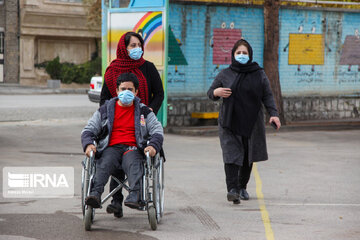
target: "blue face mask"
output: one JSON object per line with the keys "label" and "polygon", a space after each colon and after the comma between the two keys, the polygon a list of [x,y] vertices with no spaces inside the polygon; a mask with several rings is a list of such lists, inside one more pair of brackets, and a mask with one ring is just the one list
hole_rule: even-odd
{"label": "blue face mask", "polygon": [[134,60],[136,60],[140,59],[143,53],[142,49],[139,47],[135,48],[134,48],[130,50],[129,51],[129,57]]}
{"label": "blue face mask", "polygon": [[135,97],[132,91],[128,90],[123,90],[125,91],[121,91],[118,95],[118,97],[122,104],[126,105],[130,105],[134,99]]}
{"label": "blue face mask", "polygon": [[249,61],[249,57],[248,55],[240,54],[235,56],[235,60],[239,62],[241,64],[245,64]]}

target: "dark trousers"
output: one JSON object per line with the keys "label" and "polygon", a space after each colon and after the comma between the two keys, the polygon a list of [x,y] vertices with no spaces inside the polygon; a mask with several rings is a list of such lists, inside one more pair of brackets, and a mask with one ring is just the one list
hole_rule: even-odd
{"label": "dark trousers", "polygon": [[96,169],[95,176],[93,180],[92,195],[96,195],[100,196],[104,191],[104,187],[109,179],[110,175],[113,175],[119,171],[119,169],[123,169],[128,177],[128,183],[131,191],[139,191],[141,188],[140,181],[142,177],[143,173],[143,164],[142,166],[143,157],[142,153],[135,147],[131,147],[124,145],[119,144],[119,145],[110,146],[105,149],[101,156],[96,162]]}
{"label": "dark trousers", "polygon": [[[124,197],[122,193],[122,189],[121,187],[113,196],[113,201],[115,201],[121,203],[123,202]],[[121,169],[119,169],[119,170],[115,172],[113,176],[117,178],[118,180],[123,181],[124,181],[125,177],[125,172]],[[114,180],[111,177],[110,184],[110,192],[115,189],[118,185],[118,183]]]}
{"label": "dark trousers", "polygon": [[232,189],[234,188],[238,190],[241,189],[245,189],[247,188],[247,184],[249,181],[253,163],[249,164],[248,155],[249,154],[248,147],[248,139],[243,137],[244,151],[244,156],[243,165],[241,166],[234,164],[226,164],[225,162],[224,170],[225,168],[226,182],[228,192]]}

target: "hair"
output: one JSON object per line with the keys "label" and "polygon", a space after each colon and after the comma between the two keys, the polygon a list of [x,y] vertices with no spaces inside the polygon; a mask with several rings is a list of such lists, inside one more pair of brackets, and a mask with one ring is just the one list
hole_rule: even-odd
{"label": "hair", "polygon": [[244,40],[245,39],[241,39],[237,41],[234,45],[232,50],[232,54],[233,56],[235,52],[240,45],[241,47],[241,45],[246,47],[248,51],[250,51],[250,47],[249,43]]}
{"label": "hair", "polygon": [[249,59],[248,63],[249,62],[252,62],[253,56],[253,52],[252,48],[248,42],[244,39],[241,39],[237,41],[234,45],[231,52],[232,55],[231,56],[232,60],[235,61],[234,56],[235,52],[240,45],[241,47],[241,45],[246,47],[248,51]]}
{"label": "hair", "polygon": [[125,39],[125,46],[127,47],[129,45],[131,37],[133,36],[139,39],[140,42],[142,47],[144,47],[144,41],[140,34],[133,32],[128,32],[127,34],[126,32]]}
{"label": "hair", "polygon": [[139,82],[137,76],[133,73],[129,72],[125,72],[125,73],[120,74],[118,78],[117,79],[117,88],[122,84],[120,83],[127,82],[132,82],[134,84],[135,90],[137,90],[139,86]]}

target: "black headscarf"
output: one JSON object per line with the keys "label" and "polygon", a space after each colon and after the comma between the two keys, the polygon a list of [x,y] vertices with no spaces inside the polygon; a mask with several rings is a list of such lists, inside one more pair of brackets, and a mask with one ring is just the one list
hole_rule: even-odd
{"label": "black headscarf", "polygon": [[[261,107],[262,90],[261,83],[261,74],[259,70],[263,69],[255,62],[252,62],[253,56],[253,52],[249,43],[245,40],[241,39],[234,46],[232,50],[232,62],[229,68],[238,73],[237,77],[231,87],[232,93],[229,98],[223,98],[224,108],[222,127],[230,129],[234,133],[241,136],[250,137],[254,125],[257,119],[258,113]],[[239,45],[247,45],[249,56],[249,61],[245,64],[241,64],[234,59],[234,54]]]}

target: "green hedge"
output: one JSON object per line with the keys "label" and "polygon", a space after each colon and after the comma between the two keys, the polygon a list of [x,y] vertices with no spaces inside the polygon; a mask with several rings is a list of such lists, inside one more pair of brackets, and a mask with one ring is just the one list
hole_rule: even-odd
{"label": "green hedge", "polygon": [[66,62],[61,64],[58,56],[52,60],[35,65],[35,67],[41,68],[45,68],[45,71],[50,75],[51,79],[59,79],[63,83],[89,83],[92,76],[97,75],[101,75],[101,58],[95,58],[95,59],[82,64],[75,64]]}

